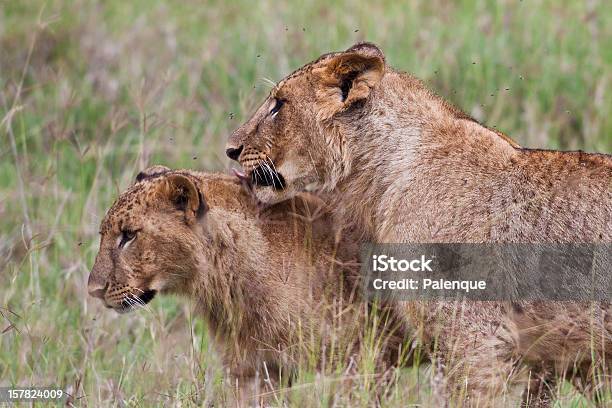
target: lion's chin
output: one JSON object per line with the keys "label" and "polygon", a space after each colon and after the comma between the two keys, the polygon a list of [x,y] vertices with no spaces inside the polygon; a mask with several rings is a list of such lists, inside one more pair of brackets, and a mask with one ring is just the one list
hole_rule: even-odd
{"label": "lion's chin", "polygon": [[270,186],[276,190],[281,190],[285,189],[286,183],[284,178],[282,174],[277,171],[272,167],[268,165],[261,165],[254,168],[250,173],[251,184],[254,186],[266,187]]}
{"label": "lion's chin", "polygon": [[[251,192],[255,199],[261,203],[266,204],[273,204],[292,198],[294,189],[287,185],[285,179],[280,173],[276,172],[267,174],[267,179],[255,171],[248,174],[236,169],[232,169],[233,173],[240,181],[247,190]],[[271,180],[273,179],[279,181],[276,183],[267,182],[266,180]]]}
{"label": "lion's chin", "polygon": [[278,190],[271,186],[262,186],[254,185],[252,191],[258,201],[262,203],[270,205],[275,204],[288,199],[294,196],[286,189],[282,190]]}
{"label": "lion's chin", "polygon": [[124,314],[129,312],[143,307],[151,301],[155,296],[158,291],[150,289],[143,291],[137,297],[124,298],[119,306],[112,307],[116,312],[120,314]]}

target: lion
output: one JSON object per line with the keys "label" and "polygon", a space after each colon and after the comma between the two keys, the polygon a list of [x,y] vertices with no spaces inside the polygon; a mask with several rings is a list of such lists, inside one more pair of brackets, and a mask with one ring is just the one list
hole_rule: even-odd
{"label": "lion", "polygon": [[[88,281],[89,294],[102,300],[106,306],[122,313],[144,306],[158,294],[177,294],[193,299],[198,312],[206,321],[231,377],[230,385],[237,383],[236,400],[244,406],[259,394],[260,404],[267,400],[262,395],[271,394],[282,379],[279,373],[289,382],[298,369],[333,370],[352,359],[359,364],[359,347],[369,327],[377,342],[377,374],[383,378],[402,358],[403,329],[391,312],[361,301],[359,294],[357,246],[348,233],[335,229],[322,202],[305,194],[262,211],[235,177],[154,166],[140,173],[134,185],[121,194],[108,211],[100,226],[100,247]],[[380,318],[375,325],[367,317],[376,312]]]}
{"label": "lion", "polygon": [[[388,66],[383,53],[374,43],[358,43],[345,51],[326,54],[282,79],[252,116],[230,135],[225,154],[243,167],[240,177],[251,184],[256,198],[265,203],[275,203],[305,191],[315,192],[328,201],[338,219],[357,228],[363,240],[381,243],[505,243],[610,243],[612,239],[612,155],[522,148],[500,131],[489,129],[431,91],[419,79]],[[531,378],[525,400],[545,406],[551,396],[533,391],[553,388],[555,375],[548,375],[549,366],[561,362],[592,363],[609,358],[612,348],[609,304],[596,304],[601,323],[589,326],[587,308],[575,303],[521,304],[511,309],[501,302],[460,304],[405,302],[402,306],[411,324],[421,327],[424,342],[435,342],[440,363],[449,380],[449,393],[462,389],[470,403],[490,405],[514,383],[526,375]],[[552,315],[557,324],[590,328],[581,339],[602,339],[594,353],[559,354],[541,353],[522,359],[526,341],[533,341],[537,326],[549,322]],[[566,336],[548,335],[545,344],[555,344],[554,350],[568,350]],[[589,346],[587,341],[568,348],[574,350]]]}

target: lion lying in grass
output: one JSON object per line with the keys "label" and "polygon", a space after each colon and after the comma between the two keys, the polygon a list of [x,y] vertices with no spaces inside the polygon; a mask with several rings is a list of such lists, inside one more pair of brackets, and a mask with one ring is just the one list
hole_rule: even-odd
{"label": "lion lying in grass", "polygon": [[[120,312],[126,312],[151,301],[157,293],[185,295],[195,300],[198,311],[206,320],[231,376],[231,384],[237,384],[236,397],[243,405],[251,396],[264,393],[284,379],[288,382],[297,368],[318,370],[344,366],[352,358],[358,365],[360,343],[368,331],[370,306],[359,301],[358,273],[356,260],[358,247],[335,230],[321,203],[308,196],[301,196],[261,212],[235,178],[184,170],[172,171],[160,165],[140,173],[135,184],[119,196],[102,221],[100,249],[89,278],[88,288],[91,295],[102,299],[106,306]],[[390,313],[379,313],[380,322],[374,330],[380,344],[375,365],[380,374],[399,360],[399,339],[403,338]],[[264,379],[268,389],[262,389]]]}

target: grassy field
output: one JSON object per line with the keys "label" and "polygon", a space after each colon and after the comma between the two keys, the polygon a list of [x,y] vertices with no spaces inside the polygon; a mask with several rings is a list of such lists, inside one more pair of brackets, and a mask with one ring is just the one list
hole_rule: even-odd
{"label": "grassy field", "polygon": [[[192,316],[190,303],[175,299],[156,298],[149,311],[118,316],[87,297],[87,277],[97,250],[99,221],[118,193],[130,184],[139,169],[151,164],[226,171],[230,165],[223,152],[226,136],[242,122],[275,81],[324,52],[343,49],[362,39],[375,42],[383,48],[390,63],[425,79],[430,86],[484,123],[502,130],[524,146],[612,152],[612,3],[608,1],[447,1],[373,2],[309,0],[295,6],[282,2],[162,1],[0,0],[0,385],[59,385],[73,394],[76,406],[222,405],[224,378],[202,322]],[[386,396],[384,406],[432,405],[430,372],[425,368],[399,371],[399,385]],[[304,373],[298,380],[296,407],[334,402],[334,380]],[[586,406],[587,401],[566,385],[558,392],[558,406]],[[353,404],[371,405],[366,378],[354,381]]]}

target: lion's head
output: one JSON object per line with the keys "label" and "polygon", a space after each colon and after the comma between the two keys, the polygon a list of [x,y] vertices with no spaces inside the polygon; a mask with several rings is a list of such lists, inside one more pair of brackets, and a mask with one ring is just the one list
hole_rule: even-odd
{"label": "lion's head", "polygon": [[125,312],[148,303],[159,292],[184,293],[196,270],[195,247],[199,241],[194,225],[196,220],[204,214],[207,208],[203,198],[188,175],[173,171],[161,166],[154,166],[140,173],[134,185],[119,196],[102,221],[100,229],[101,238],[99,251],[89,277],[88,288],[90,295],[101,299],[106,306],[120,312]]}
{"label": "lion's head", "polygon": [[339,128],[342,121],[350,121],[369,109],[369,97],[382,78],[385,71],[384,55],[378,47],[369,43],[359,43],[344,52],[327,54],[297,70],[278,83],[252,117],[231,135],[226,150],[227,155],[241,164],[245,173],[241,175],[250,182],[258,199],[264,202],[273,203],[293,196],[301,191],[310,190],[331,189],[336,181],[348,172],[350,165],[347,161],[345,144]]}

